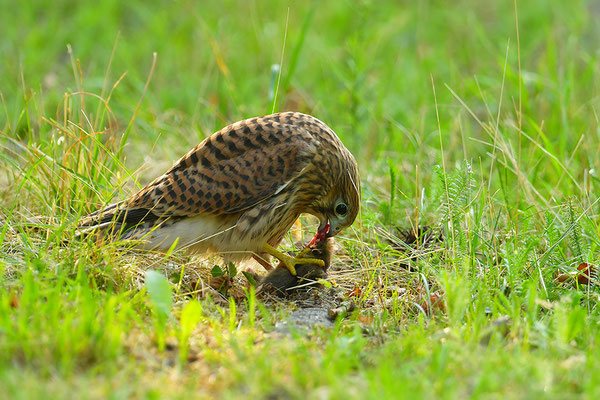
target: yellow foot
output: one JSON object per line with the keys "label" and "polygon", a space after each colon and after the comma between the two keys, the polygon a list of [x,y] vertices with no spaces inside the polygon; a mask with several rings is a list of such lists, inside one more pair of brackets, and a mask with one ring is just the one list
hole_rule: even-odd
{"label": "yellow foot", "polygon": [[295,265],[300,264],[316,264],[324,268],[325,263],[323,260],[314,258],[303,258],[301,257],[309,251],[305,250],[299,253],[297,257],[290,256],[285,254],[273,247],[267,244],[263,245],[263,251],[277,258],[284,264],[291,274],[295,276],[296,272]]}

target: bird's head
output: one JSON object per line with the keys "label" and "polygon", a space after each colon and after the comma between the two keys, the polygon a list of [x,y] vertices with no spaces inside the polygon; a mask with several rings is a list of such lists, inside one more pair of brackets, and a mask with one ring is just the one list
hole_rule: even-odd
{"label": "bird's head", "polygon": [[360,180],[355,162],[349,166],[349,167],[333,186],[331,192],[327,195],[320,199],[319,204],[314,213],[320,221],[318,230],[308,246],[313,247],[323,240],[336,235],[346,228],[352,225],[358,214],[360,207]]}

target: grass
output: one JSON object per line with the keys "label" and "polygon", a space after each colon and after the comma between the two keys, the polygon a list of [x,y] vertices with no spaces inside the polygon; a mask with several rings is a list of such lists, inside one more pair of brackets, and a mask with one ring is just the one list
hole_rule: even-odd
{"label": "grass", "polygon": [[[599,7],[592,1],[459,2],[223,2],[102,2],[22,2],[1,14],[0,77],[0,385],[8,398],[158,398],[209,397],[305,398],[474,397],[533,398],[598,397],[600,357],[597,274],[588,285],[577,282],[577,268],[582,262],[598,265],[600,238],[597,189],[598,179],[600,76],[597,44]],[[282,335],[274,327],[292,311],[295,304],[264,301],[242,291],[230,298],[198,286],[213,265],[181,255],[137,254],[122,243],[104,244],[73,240],[75,222],[82,215],[129,194],[168,168],[176,159],[214,130],[242,118],[270,113],[272,108],[308,112],[327,122],[359,160],[364,191],[361,217],[341,239],[331,283],[355,299],[359,309],[333,327]],[[405,230],[429,225],[442,242],[407,248]],[[281,77],[273,73],[273,64],[281,64]]]}

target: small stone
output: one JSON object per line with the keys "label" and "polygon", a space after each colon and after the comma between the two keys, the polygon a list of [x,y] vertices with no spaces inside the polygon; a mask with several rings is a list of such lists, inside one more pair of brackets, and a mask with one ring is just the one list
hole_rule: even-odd
{"label": "small stone", "polygon": [[346,316],[353,312],[356,308],[356,305],[354,301],[351,300],[347,302],[338,307],[332,308],[328,310],[328,318],[333,321],[339,316],[341,315]]}

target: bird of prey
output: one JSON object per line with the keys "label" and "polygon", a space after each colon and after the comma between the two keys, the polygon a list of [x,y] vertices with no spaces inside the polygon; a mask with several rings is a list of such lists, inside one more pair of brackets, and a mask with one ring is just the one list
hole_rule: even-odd
{"label": "bird of prey", "polygon": [[164,251],[171,249],[186,249],[192,253],[218,253],[227,261],[239,261],[253,257],[269,270],[270,265],[264,257],[267,253],[278,259],[295,275],[295,264],[313,262],[322,265],[323,260],[297,259],[276,249],[278,245],[301,213],[310,213],[321,221],[317,232],[310,243],[311,247],[336,234],[353,223],[359,211],[360,201],[360,182],[357,164],[354,157],[330,127],[315,117],[297,112],[284,112],[240,121],[227,126],[208,137],[179,160],[165,173],[125,200],[108,206],[85,217],[79,223],[79,232],[94,232],[104,238],[135,239],[142,248]]}

